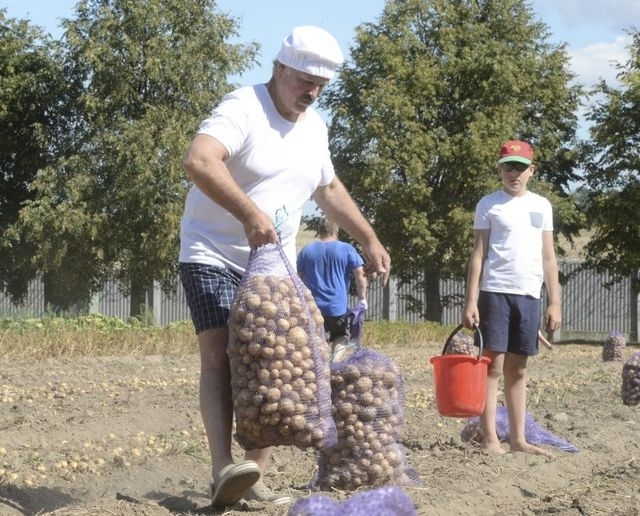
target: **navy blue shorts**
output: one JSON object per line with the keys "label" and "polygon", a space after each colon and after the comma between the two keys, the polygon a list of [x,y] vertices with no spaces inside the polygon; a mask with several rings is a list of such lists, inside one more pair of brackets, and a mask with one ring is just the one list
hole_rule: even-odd
{"label": "navy blue shorts", "polygon": [[531,356],[538,354],[539,350],[538,333],[540,321],[540,299],[529,296],[480,291],[478,299],[478,308],[480,319],[480,330],[483,336],[483,344],[485,348],[498,352],[509,352],[522,355]]}
{"label": "navy blue shorts", "polygon": [[332,342],[337,339],[343,337],[349,337],[349,321],[346,312],[343,316],[323,316],[325,332],[329,334],[329,341]]}
{"label": "navy blue shorts", "polygon": [[236,291],[241,279],[241,275],[231,269],[196,263],[187,263],[181,262],[179,266],[180,276],[193,323],[197,334],[208,329],[222,328],[227,327],[227,322],[229,318],[231,305],[234,299]]}

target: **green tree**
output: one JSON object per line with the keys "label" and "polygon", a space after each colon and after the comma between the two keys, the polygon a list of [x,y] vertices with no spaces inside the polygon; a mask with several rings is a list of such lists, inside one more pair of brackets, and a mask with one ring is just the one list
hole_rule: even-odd
{"label": "green tree", "polygon": [[629,62],[619,66],[619,89],[608,86],[603,80],[594,91],[599,99],[586,116],[591,121],[590,140],[584,143],[582,149],[582,164],[585,171],[585,180],[588,187],[588,221],[594,232],[585,249],[587,256],[587,265],[601,271],[608,270],[619,280],[640,269],[640,46],[640,33],[636,32],[632,37]]}
{"label": "green tree", "polygon": [[40,273],[65,279],[58,290],[57,306],[87,301],[89,295],[108,279],[116,278],[125,293],[131,293],[131,315],[138,315],[147,290],[153,281],[159,281],[167,292],[175,287],[179,224],[188,185],[182,166],[183,156],[199,122],[231,87],[228,77],[241,72],[254,63],[257,44],[235,45],[227,42],[236,32],[236,20],[216,12],[213,0],[83,0],[76,5],[75,19],[64,20],[65,69],[70,82],[83,85],[76,104],[81,117],[76,126],[77,153],[42,170],[32,186],[35,198],[23,208],[14,234],[38,247],[33,258]]}
{"label": "green tree", "polygon": [[66,81],[58,44],[36,27],[30,26],[28,21],[6,18],[6,10],[0,10],[0,256],[0,290],[8,292],[16,301],[20,301],[26,293],[29,280],[36,274],[36,267],[32,259],[37,247],[36,243],[22,242],[12,237],[10,229],[18,220],[20,209],[25,202],[34,198],[34,192],[29,189],[39,170],[55,162],[57,157],[68,151],[69,118],[65,113],[66,100],[71,96],[72,88]]}
{"label": "green tree", "polygon": [[517,137],[530,141],[537,150],[537,180],[530,186],[550,197],[556,208],[556,226],[568,235],[576,234],[582,218],[566,194],[568,184],[577,179],[572,170],[575,158],[571,148],[576,131],[580,88],[572,85],[565,48],[547,43],[548,31],[544,24],[536,20],[526,2],[514,0],[389,0],[377,22],[360,25],[350,58],[322,101],[331,113],[332,148],[337,171],[390,250],[394,275],[406,282],[421,272],[427,306],[415,305],[426,320],[439,321],[443,307],[438,284],[441,278],[463,278],[472,242],[473,211],[480,196],[500,187],[496,169],[497,151],[502,141]]}

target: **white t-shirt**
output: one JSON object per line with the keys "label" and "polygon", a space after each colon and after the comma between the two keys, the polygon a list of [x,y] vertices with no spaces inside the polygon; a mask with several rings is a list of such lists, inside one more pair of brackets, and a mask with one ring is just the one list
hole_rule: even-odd
{"label": "white t-shirt", "polygon": [[483,197],[476,206],[474,228],[478,230],[490,229],[487,254],[483,267],[479,290],[524,295],[540,298],[543,279],[542,254],[542,231],[553,231],[553,219],[551,203],[545,198],[532,192],[526,192],[523,196],[515,197],[501,190]]}
{"label": "white t-shirt", "polygon": [[[326,124],[315,110],[308,108],[302,121],[294,123],[283,118],[277,111],[265,84],[240,88],[226,95],[208,118],[201,123],[198,133],[212,136],[226,147],[229,154],[226,164],[233,178],[258,207],[272,218],[284,249],[295,271],[296,242],[303,206],[319,186],[326,186],[333,180],[335,173],[330,157]],[[232,215],[205,195],[197,186],[193,185],[188,194],[181,224],[179,260],[228,267],[242,274],[246,268],[250,250],[242,224]]]}

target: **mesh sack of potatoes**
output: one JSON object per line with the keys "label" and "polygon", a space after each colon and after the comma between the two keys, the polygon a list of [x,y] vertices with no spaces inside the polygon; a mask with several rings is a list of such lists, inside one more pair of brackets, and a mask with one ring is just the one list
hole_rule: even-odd
{"label": "mesh sack of potatoes", "polygon": [[317,460],[318,469],[309,487],[313,489],[329,490],[334,489],[354,490],[364,486],[372,487],[390,484],[413,486],[421,485],[418,475],[409,465],[400,438],[404,421],[404,382],[396,365],[388,356],[364,347],[358,347],[351,356],[342,361],[331,363],[331,389],[334,417],[338,433],[337,444],[318,451]]}
{"label": "mesh sack of potatoes", "polygon": [[228,353],[230,361],[232,393],[236,424],[236,439],[243,448],[252,449],[281,445],[292,445],[303,449],[312,448],[318,449],[335,443],[337,434],[331,411],[330,374],[328,362],[329,349],[324,337],[323,320],[311,294],[294,271],[280,244],[269,244],[261,247],[251,253],[245,274],[238,287],[229,318],[229,340]]}
{"label": "mesh sack of potatoes", "polygon": [[626,345],[626,338],[619,330],[613,330],[607,337],[603,345],[602,354],[602,361],[622,361],[624,352]]}
{"label": "mesh sack of potatoes", "polygon": [[298,499],[288,512],[287,516],[401,516],[413,516],[417,515],[413,502],[409,495],[397,486],[385,486],[356,493],[349,498],[341,501],[335,500],[328,496],[318,494]]}
{"label": "mesh sack of potatoes", "polygon": [[636,352],[623,364],[622,373],[622,381],[621,392],[622,400],[625,405],[632,406],[640,405],[640,352]]}

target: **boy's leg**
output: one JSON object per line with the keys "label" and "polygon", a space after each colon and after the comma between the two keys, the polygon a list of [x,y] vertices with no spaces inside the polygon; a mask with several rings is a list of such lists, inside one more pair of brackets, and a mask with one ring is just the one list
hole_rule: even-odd
{"label": "boy's leg", "polygon": [[510,435],[510,450],[543,455],[552,456],[553,454],[546,450],[537,446],[531,444],[526,441],[525,428],[527,388],[527,380],[526,369],[528,357],[524,355],[520,355],[512,353],[507,353],[505,357],[504,368],[505,399],[508,411]]}
{"label": "boy's leg", "polygon": [[[500,377],[503,373],[504,359],[508,344],[509,320],[509,307],[505,294],[481,291],[478,300],[478,307],[480,319],[479,328],[483,336],[484,348],[483,354],[491,359],[488,370],[485,408],[480,418],[480,426],[482,433],[484,447],[488,450],[500,453],[505,452],[500,443],[496,429],[496,418],[498,390]],[[476,345],[479,345],[479,340],[476,335]]]}
{"label": "boy's leg", "polygon": [[496,425],[497,397],[499,381],[502,372],[504,357],[504,353],[498,353],[487,350],[484,355],[492,359],[488,367],[488,372],[486,394],[485,407],[483,412],[480,417],[480,427],[482,435],[483,448],[500,453],[506,453],[501,445],[497,434]]}
{"label": "boy's leg", "polygon": [[540,300],[527,296],[510,296],[511,312],[508,350],[504,362],[504,380],[505,402],[508,410],[510,434],[510,450],[547,455],[553,455],[542,448],[529,444],[526,440],[525,427],[527,392],[527,376],[526,372],[528,357],[536,355],[539,350],[538,334],[540,317]]}
{"label": "boy's leg", "polygon": [[526,374],[527,356],[510,353],[506,353],[504,364],[504,386],[505,402],[508,409],[510,442],[512,450],[525,448],[527,443],[525,437],[526,393]]}

